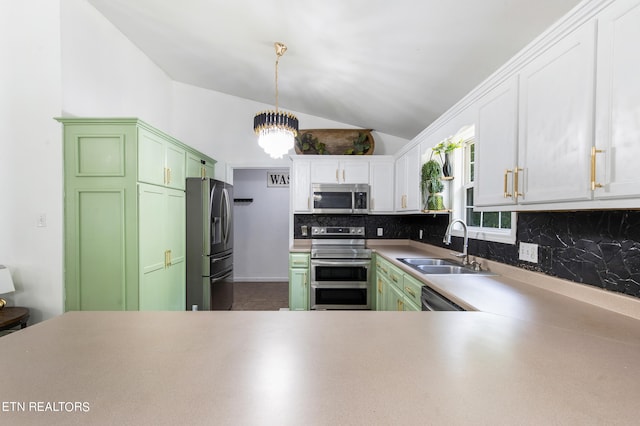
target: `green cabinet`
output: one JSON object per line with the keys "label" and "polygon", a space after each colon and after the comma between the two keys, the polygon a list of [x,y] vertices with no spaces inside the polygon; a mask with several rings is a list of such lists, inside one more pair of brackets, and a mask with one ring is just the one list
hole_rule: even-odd
{"label": "green cabinet", "polygon": [[187,152],[186,161],[186,177],[198,177],[205,178],[203,177],[214,178],[214,162],[210,161],[195,154]]}
{"label": "green cabinet", "polygon": [[194,155],[213,165],[214,161],[138,119],[59,118],[64,127],[64,197],[65,310],[185,310],[185,198],[186,155]]}
{"label": "green cabinet", "polygon": [[309,310],[310,265],[310,255],[307,253],[290,253],[289,258],[289,310]]}
{"label": "green cabinet", "polygon": [[376,310],[399,311],[421,311],[421,288],[423,284],[416,278],[406,273],[378,255],[376,255],[376,271],[377,293],[378,301],[377,299]]}
{"label": "green cabinet", "polygon": [[138,181],[185,190],[186,165],[185,150],[165,135],[140,127],[138,129]]}
{"label": "green cabinet", "polygon": [[185,216],[185,195],[184,191],[145,184],[139,184],[139,258],[140,266],[139,289],[139,310],[184,310],[186,302],[185,287],[185,231],[186,227]]}

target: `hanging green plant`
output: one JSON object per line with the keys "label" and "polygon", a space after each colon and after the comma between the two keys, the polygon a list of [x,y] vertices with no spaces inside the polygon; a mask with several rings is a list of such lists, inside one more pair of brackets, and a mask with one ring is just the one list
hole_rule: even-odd
{"label": "hanging green plant", "polygon": [[441,193],[444,189],[444,185],[441,180],[442,174],[442,170],[439,162],[432,159],[423,164],[421,171],[421,187],[423,195],[424,205],[425,210],[443,210],[444,208],[443,198]]}

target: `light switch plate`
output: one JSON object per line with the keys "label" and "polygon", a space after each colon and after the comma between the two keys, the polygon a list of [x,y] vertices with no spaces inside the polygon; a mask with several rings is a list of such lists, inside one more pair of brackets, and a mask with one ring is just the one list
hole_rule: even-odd
{"label": "light switch plate", "polygon": [[520,242],[519,249],[519,259],[522,260],[533,263],[538,263],[538,244]]}
{"label": "light switch plate", "polygon": [[383,228],[377,228],[377,236],[383,236]]}

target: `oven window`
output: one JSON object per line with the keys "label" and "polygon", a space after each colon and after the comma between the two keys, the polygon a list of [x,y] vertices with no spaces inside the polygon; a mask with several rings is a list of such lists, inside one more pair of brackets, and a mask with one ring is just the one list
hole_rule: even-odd
{"label": "oven window", "polygon": [[360,282],[367,282],[367,268],[363,266],[322,266],[318,265],[314,266],[315,270],[315,280],[319,282],[335,281]]}
{"label": "oven window", "polygon": [[345,306],[367,305],[367,288],[360,289],[348,288],[345,289],[341,288],[315,288],[315,301],[316,305],[347,305]]}
{"label": "oven window", "polygon": [[352,209],[352,192],[314,192],[314,208],[319,209]]}

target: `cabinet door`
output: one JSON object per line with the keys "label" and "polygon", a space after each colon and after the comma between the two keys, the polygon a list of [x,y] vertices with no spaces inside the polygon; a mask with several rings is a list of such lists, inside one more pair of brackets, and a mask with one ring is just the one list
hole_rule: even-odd
{"label": "cabinet door", "polygon": [[420,146],[417,145],[402,156],[396,162],[396,178],[395,207],[396,211],[420,211],[421,198],[419,188],[420,154]]}
{"label": "cabinet door", "polygon": [[387,290],[385,294],[385,306],[387,311],[404,311],[404,296],[401,290],[400,291],[395,285],[391,284],[387,286]]}
{"label": "cabinet door", "polygon": [[185,310],[185,196],[183,191],[169,189],[153,185],[139,184],[139,255],[140,267],[139,310]]}
{"label": "cabinet door", "polygon": [[339,161],[335,160],[317,159],[311,163],[311,183],[328,183],[337,184],[341,182],[340,177]]}
{"label": "cabinet door", "polygon": [[306,268],[290,268],[289,273],[289,310],[309,310],[309,270]]}
{"label": "cabinet door", "polygon": [[185,151],[181,148],[169,142],[166,142],[165,147],[166,182],[165,185],[172,188],[185,190],[186,165],[185,156]]}
{"label": "cabinet door", "polygon": [[595,153],[597,174],[595,181],[604,187],[595,189],[594,196],[598,198],[624,198],[640,196],[640,174],[638,170],[637,162],[640,157],[640,57],[638,53],[638,42],[640,38],[640,0],[620,0],[611,4],[598,18],[598,38],[596,126],[596,148],[602,152]]}
{"label": "cabinet door", "polygon": [[395,211],[404,211],[406,208],[406,184],[407,186],[406,178],[407,160],[406,156],[402,156],[396,160],[395,165],[395,183],[394,206]]}
{"label": "cabinet door", "polygon": [[186,299],[186,221],[185,192],[180,190],[175,190],[167,189],[165,197],[166,201],[166,216],[164,227],[166,234],[166,240],[165,245],[169,251],[169,265],[167,268],[167,298],[164,309],[181,311],[185,309]]}
{"label": "cabinet door", "polygon": [[407,211],[417,211],[421,210],[420,177],[420,147],[418,144],[407,153],[406,174]]}
{"label": "cabinet door", "polygon": [[393,212],[394,178],[394,165],[392,160],[387,161],[377,161],[371,162],[369,167],[370,171],[370,212]]}
{"label": "cabinet door", "polygon": [[311,211],[311,192],[310,171],[311,169],[309,160],[294,160],[292,166],[292,173],[290,187],[290,191],[291,201],[294,213],[306,213]]}
{"label": "cabinet door", "polygon": [[139,127],[138,129],[138,181],[158,185],[165,185],[165,141],[157,135]]}
{"label": "cabinet door", "polygon": [[479,206],[493,206],[514,204],[516,198],[514,194],[514,172],[517,162],[517,89],[517,77],[513,77],[498,86],[479,100],[475,141],[475,148],[474,205]]}
{"label": "cabinet door", "polygon": [[595,23],[590,21],[561,40],[524,67],[520,75],[518,166],[523,169],[519,175],[519,186],[522,190],[517,202],[524,204],[591,199],[590,180],[590,153],[593,137]]}
{"label": "cabinet door", "polygon": [[186,155],[186,177],[204,177],[204,170],[202,161],[200,157],[195,155],[189,152]]}
{"label": "cabinet door", "polygon": [[339,179],[340,183],[361,184],[369,184],[369,163],[367,159],[363,157],[359,157],[359,160],[349,161],[344,161],[340,163],[340,168]]}
{"label": "cabinet door", "polygon": [[138,226],[140,274],[139,285],[139,310],[162,310],[166,302],[167,286],[167,276],[165,272],[167,261],[165,230],[166,205],[165,188],[159,186],[139,184],[139,222]]}

